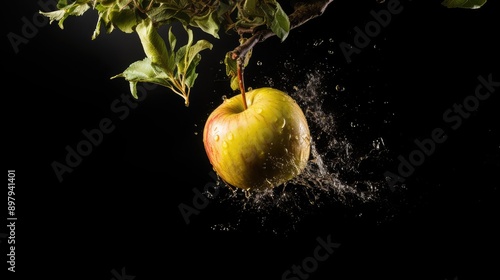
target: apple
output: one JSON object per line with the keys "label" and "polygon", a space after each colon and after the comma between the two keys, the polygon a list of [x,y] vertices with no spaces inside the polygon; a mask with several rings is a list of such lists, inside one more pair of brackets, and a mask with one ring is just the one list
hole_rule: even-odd
{"label": "apple", "polygon": [[209,160],[215,171],[224,182],[232,186],[246,190],[263,190],[278,186],[292,179],[300,174],[306,166],[310,156],[310,132],[305,115],[294,99],[284,92],[270,87],[265,87],[252,90],[245,93],[247,109],[243,103],[244,97],[240,94],[227,99],[210,114],[205,124],[203,135],[204,147]]}

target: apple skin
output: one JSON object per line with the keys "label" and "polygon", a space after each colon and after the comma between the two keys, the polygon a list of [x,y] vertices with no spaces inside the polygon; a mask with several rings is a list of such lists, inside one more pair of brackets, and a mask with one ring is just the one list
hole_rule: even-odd
{"label": "apple skin", "polygon": [[295,101],[287,94],[274,88],[264,87],[246,92],[247,107],[245,111],[241,94],[226,100],[210,114],[205,124],[203,136],[204,147],[209,160],[215,170],[222,180],[231,186],[247,190],[261,190],[276,187],[292,179],[303,171],[309,159],[310,151],[310,132],[304,113]]}

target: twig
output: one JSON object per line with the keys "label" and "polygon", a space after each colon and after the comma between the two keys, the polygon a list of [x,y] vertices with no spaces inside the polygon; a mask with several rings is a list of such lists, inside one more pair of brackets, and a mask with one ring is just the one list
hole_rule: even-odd
{"label": "twig", "polygon": [[[290,29],[293,29],[298,27],[310,20],[317,17],[322,15],[326,9],[328,5],[334,1],[332,0],[309,0],[311,1],[299,2],[294,6],[294,12],[289,15]],[[275,35],[269,28],[264,30],[260,30],[256,32],[248,39],[242,44],[235,48],[232,53],[232,59],[237,59],[245,56],[248,51],[252,49],[256,44],[264,41],[270,37]],[[243,33],[249,30],[238,30],[238,32]]]}

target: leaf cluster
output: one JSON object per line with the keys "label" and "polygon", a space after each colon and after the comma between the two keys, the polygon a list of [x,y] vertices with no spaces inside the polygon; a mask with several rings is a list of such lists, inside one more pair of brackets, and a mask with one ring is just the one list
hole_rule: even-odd
{"label": "leaf cluster", "polygon": [[[98,19],[92,39],[100,35],[103,28],[108,34],[117,29],[126,33],[136,33],[139,37],[146,56],[143,60],[132,63],[123,73],[117,75],[111,78],[121,77],[129,81],[132,95],[137,98],[137,83],[144,82],[159,84],[169,89],[183,98],[187,107],[189,103],[190,90],[194,85],[197,77],[196,68],[201,60],[200,52],[207,49],[212,49],[213,45],[208,40],[194,40],[193,29],[197,28],[217,39],[222,31],[226,33],[232,31],[240,35],[240,43],[245,40],[243,34],[250,34],[263,29],[269,29],[282,40],[286,38],[290,30],[290,23],[287,15],[277,0],[59,0],[57,10],[49,12],[40,12],[49,18],[51,23],[56,20],[60,28],[64,28],[65,20],[71,16],[79,16],[90,10],[98,11]],[[231,77],[231,87],[236,90],[236,63],[228,51],[225,61],[227,74]],[[187,35],[188,39],[186,45],[178,46],[177,37],[171,29],[174,23],[181,23]],[[170,26],[167,38],[163,38],[158,31],[163,26]],[[251,52],[244,57],[247,64]]]}

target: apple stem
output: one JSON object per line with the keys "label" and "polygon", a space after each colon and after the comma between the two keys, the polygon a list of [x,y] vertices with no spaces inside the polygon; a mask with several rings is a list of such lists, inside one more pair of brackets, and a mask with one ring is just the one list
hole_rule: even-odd
{"label": "apple stem", "polygon": [[241,94],[243,99],[243,103],[244,109],[245,110],[248,108],[246,99],[246,95],[244,83],[243,73],[244,71],[243,60],[242,58],[238,58],[237,61],[237,69],[238,81]]}

